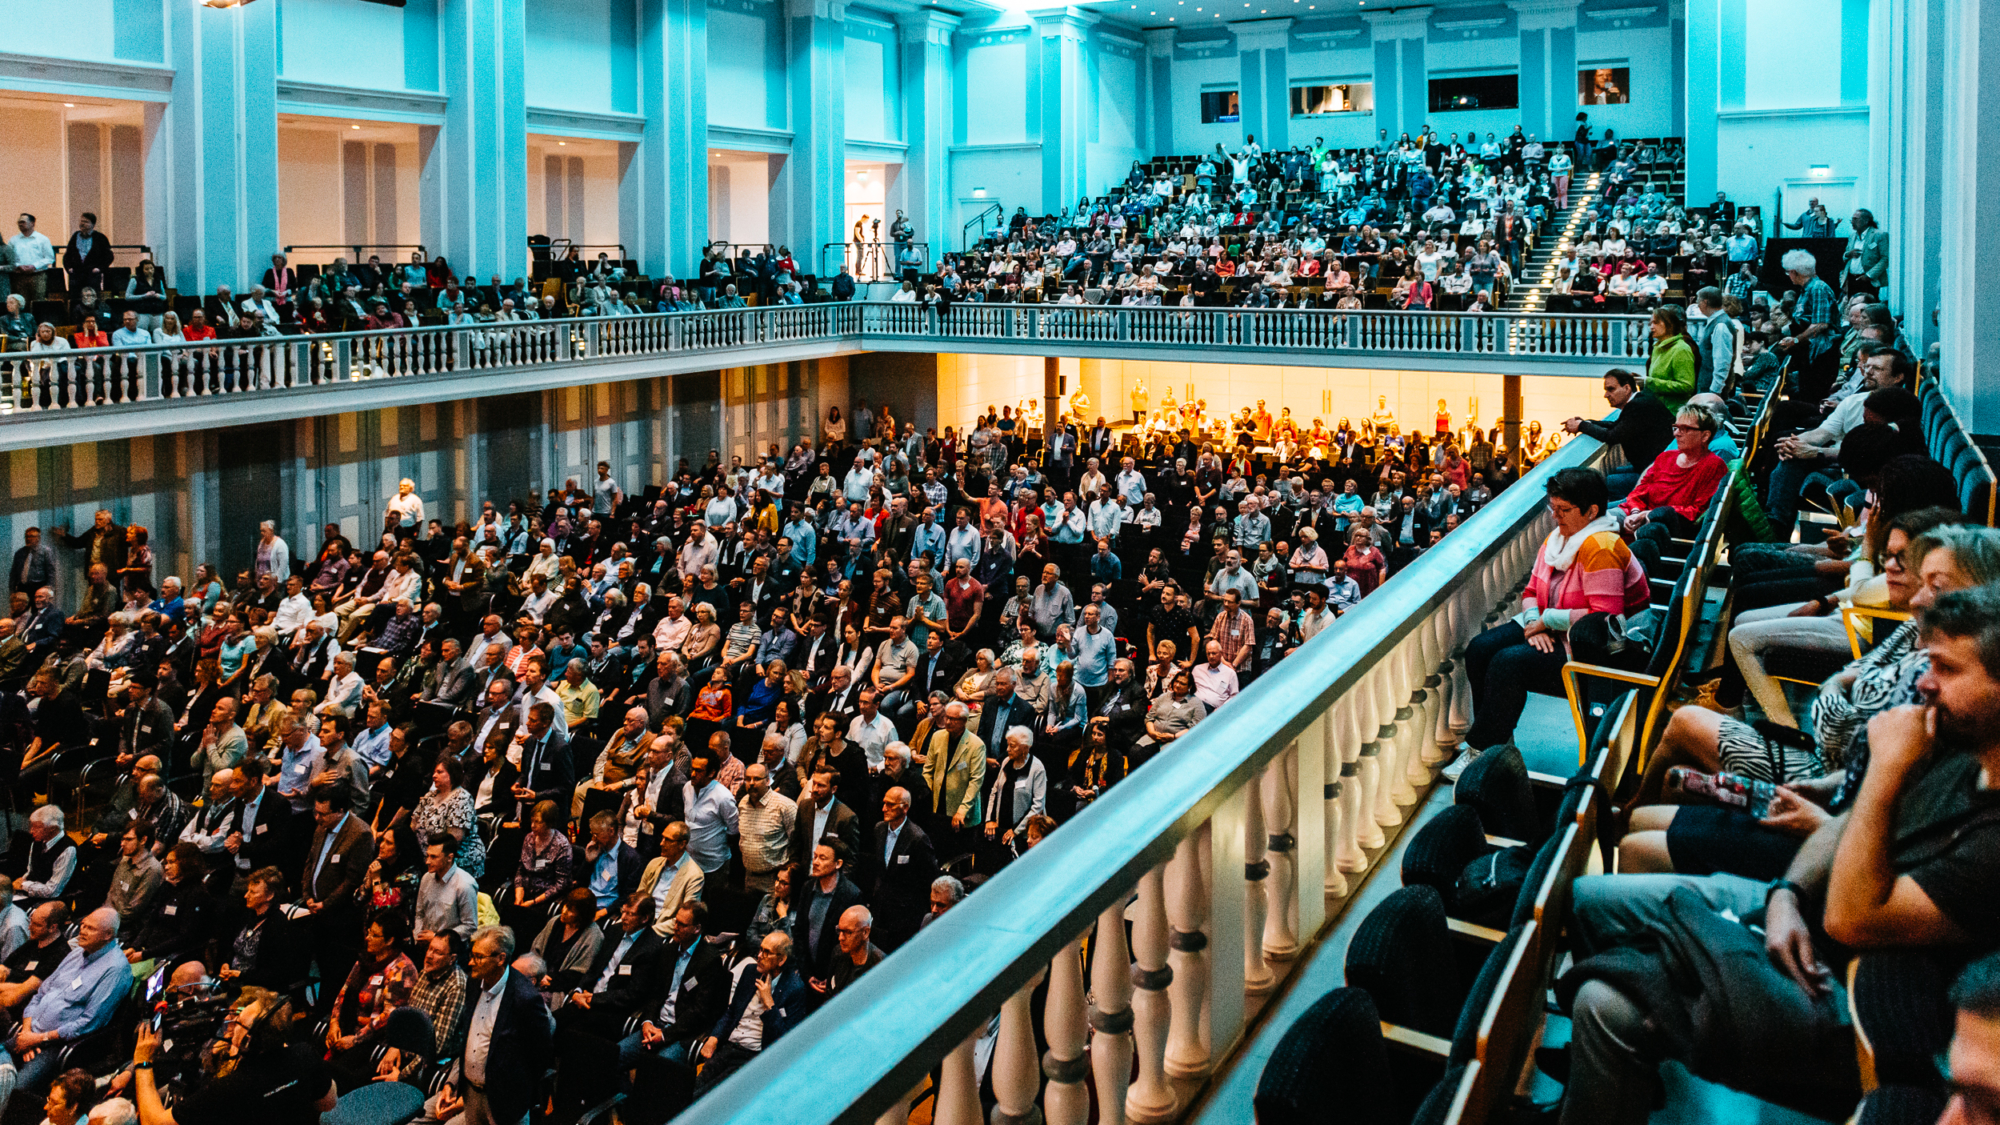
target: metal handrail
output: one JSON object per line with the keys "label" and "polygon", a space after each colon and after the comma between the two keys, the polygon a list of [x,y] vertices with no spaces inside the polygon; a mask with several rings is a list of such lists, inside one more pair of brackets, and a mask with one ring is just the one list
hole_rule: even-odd
{"label": "metal handrail", "polygon": [[929,272],[929,243],[915,240],[899,243],[892,240],[886,242],[879,239],[823,243],[821,249],[822,278],[838,272],[828,267],[835,249],[840,252],[840,264],[858,279],[862,276],[862,266],[875,266],[868,276],[869,280],[894,280],[903,276],[904,268],[896,260],[903,245],[918,247],[923,259],[914,269],[920,273]]}
{"label": "metal handrail", "polygon": [[[1156,872],[1208,826],[1213,828],[1212,894],[1242,893],[1245,857],[1224,835],[1238,831],[1246,841],[1264,826],[1260,815],[1240,810],[1270,778],[1296,741],[1297,803],[1319,802],[1321,771],[1311,759],[1339,733],[1325,729],[1363,697],[1390,723],[1413,685],[1420,697],[1428,667],[1406,659],[1443,612],[1460,643],[1478,628],[1491,596],[1504,594],[1533,557],[1547,519],[1542,485],[1554,471],[1595,462],[1604,447],[1594,439],[1575,438],[1368,598],[1172,745],[1170,767],[1140,768],[962,902],[932,921],[905,947],[834,996],[807,1026],[767,1046],[749,1064],[682,1114],[689,1125],[823,1125],[874,1120],[904,1097],[1100,918],[1113,919],[1137,887],[1143,908],[1157,903]],[[1206,984],[1218,994],[1242,972],[1242,932],[1225,939],[1228,920],[1217,906]],[[1224,1058],[1243,1029],[1240,1010],[1225,1019],[1212,1011],[1211,1060]],[[1302,822],[1291,848],[1325,850],[1317,834]],[[1317,897],[1322,890],[1300,862],[1298,893]],[[815,1096],[800,1100],[796,1085],[808,1076]],[[1404,673],[1385,695],[1381,677]],[[1137,921],[1132,942],[1148,940]]]}
{"label": "metal handrail", "polygon": [[985,224],[988,217],[996,212],[1005,217],[1004,206],[996,199],[961,225],[961,250],[967,250],[977,240],[968,238],[968,233],[976,227],[980,233],[980,237],[984,238]]}
{"label": "metal handrail", "polygon": [[363,250],[379,251],[386,250],[416,250],[429,257],[425,244],[362,244],[292,244],[284,246],[281,251],[289,257],[296,250],[344,250],[351,251],[359,258]]}

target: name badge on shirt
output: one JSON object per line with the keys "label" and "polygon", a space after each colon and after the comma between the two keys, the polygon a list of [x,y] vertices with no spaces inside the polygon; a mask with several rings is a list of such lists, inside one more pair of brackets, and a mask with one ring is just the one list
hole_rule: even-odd
{"label": "name badge on shirt", "polygon": [[906,854],[897,856],[895,861],[898,865],[907,864],[910,857]]}
{"label": "name badge on shirt", "polygon": [[617,968],[617,975],[622,976],[629,976],[632,972],[632,966],[628,964],[620,964]]}
{"label": "name badge on shirt", "polygon": [[266,833],[270,827],[268,823],[260,823],[254,828],[253,835],[261,835]]}
{"label": "name badge on shirt", "polygon": [[71,981],[69,987],[71,991],[76,991],[81,989],[85,982],[83,978],[79,977]]}
{"label": "name badge on shirt", "polygon": [[328,862],[336,865],[340,863],[342,857],[337,853],[333,853],[328,856]]}
{"label": "name badge on shirt", "polygon": [[382,984],[384,979],[382,974],[375,974],[370,977],[370,984],[378,986]]}

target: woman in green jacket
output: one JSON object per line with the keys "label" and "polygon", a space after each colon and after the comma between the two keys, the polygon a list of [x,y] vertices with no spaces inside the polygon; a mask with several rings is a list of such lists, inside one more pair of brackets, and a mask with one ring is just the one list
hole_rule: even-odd
{"label": "woman in green jacket", "polygon": [[1645,389],[1674,412],[1678,412],[1696,390],[1696,367],[1693,349],[1686,335],[1684,312],[1679,305],[1665,304],[1654,310],[1649,326],[1654,343],[1647,365]]}

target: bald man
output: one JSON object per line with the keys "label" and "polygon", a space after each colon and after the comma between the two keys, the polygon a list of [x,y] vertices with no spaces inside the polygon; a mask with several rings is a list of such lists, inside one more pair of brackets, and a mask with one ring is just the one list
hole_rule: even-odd
{"label": "bald man", "polygon": [[939,871],[932,841],[922,828],[910,820],[912,799],[908,790],[897,785],[883,792],[880,821],[873,827],[872,844],[858,866],[864,891],[876,914],[874,940],[885,950],[892,951],[914,936],[928,907],[929,888]]}

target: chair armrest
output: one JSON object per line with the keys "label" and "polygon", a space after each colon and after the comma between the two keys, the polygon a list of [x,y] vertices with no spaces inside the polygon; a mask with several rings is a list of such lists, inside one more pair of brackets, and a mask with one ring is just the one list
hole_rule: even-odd
{"label": "chair armrest", "polygon": [[1637,673],[1612,667],[1568,660],[1561,671],[1566,696],[1570,705],[1579,740],[1579,766],[1587,764],[1589,734],[1577,681],[1578,677],[1592,677],[1611,680],[1654,690],[1661,686],[1661,677],[1645,673]]}

